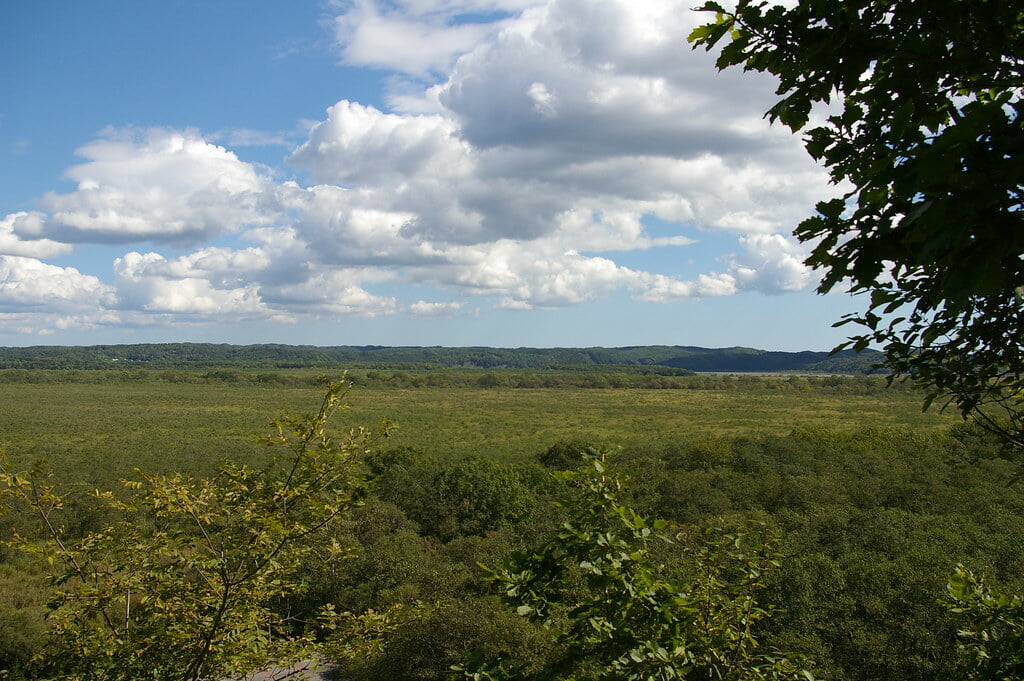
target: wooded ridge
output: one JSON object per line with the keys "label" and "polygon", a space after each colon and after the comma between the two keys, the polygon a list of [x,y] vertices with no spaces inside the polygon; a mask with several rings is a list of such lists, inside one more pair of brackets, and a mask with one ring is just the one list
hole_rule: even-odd
{"label": "wooded ridge", "polygon": [[687,371],[712,372],[776,372],[871,373],[882,354],[875,351],[829,353],[822,351],[780,352],[743,347],[715,348],[657,345],[645,346],[570,348],[517,348],[461,347],[318,346],[273,344],[243,345],[197,343],[157,343],[119,345],[0,347],[0,368],[100,369],[123,363],[140,364],[160,368],[245,366],[287,368],[312,367],[335,368],[345,365],[378,365],[412,364],[445,367],[497,368],[553,368],[599,366],[667,367]]}

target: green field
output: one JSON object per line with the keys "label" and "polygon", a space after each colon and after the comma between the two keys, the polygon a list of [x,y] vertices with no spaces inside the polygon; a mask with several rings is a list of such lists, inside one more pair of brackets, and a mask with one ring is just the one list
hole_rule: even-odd
{"label": "green field", "polygon": [[[959,420],[953,413],[921,412],[919,395],[881,388],[877,381],[867,390],[862,379],[832,380],[831,385],[789,390],[782,378],[746,379],[743,385],[687,390],[535,388],[395,388],[384,386],[360,386],[350,394],[350,409],[337,422],[374,427],[383,417],[398,425],[388,445],[410,445],[438,455],[457,457],[476,453],[503,460],[522,460],[565,438],[581,438],[611,446],[632,446],[705,436],[784,435],[798,427],[819,426],[847,432],[868,426],[903,426],[919,430],[940,429]],[[0,445],[16,463],[44,455],[54,467],[74,470],[88,482],[99,482],[130,473],[131,469],[205,471],[222,458],[250,460],[262,451],[257,437],[268,433],[268,422],[284,409],[299,412],[315,408],[321,392],[318,387],[238,382],[171,383],[153,379],[120,383],[0,383]]]}
{"label": "green field", "polygon": [[[318,559],[302,564],[301,578],[311,591],[279,606],[311,618],[324,604],[353,613],[431,606],[396,632],[390,646],[347,663],[345,675],[355,681],[439,680],[476,645],[504,643],[506,635],[491,628],[505,614],[482,586],[478,563],[497,565],[526,543],[552,536],[560,522],[549,501],[567,490],[549,470],[578,465],[580,448],[550,446],[571,439],[624,450],[610,462],[629,478],[624,498],[640,512],[689,529],[750,518],[780,532],[782,563],[767,576],[761,598],[779,613],[759,632],[766,644],[815,658],[822,677],[843,681],[896,681],[913,677],[952,681],[963,678],[954,638],[962,622],[941,603],[947,581],[960,562],[1011,593],[1024,590],[1019,566],[1024,552],[1024,489],[1009,484],[1015,469],[981,433],[950,427],[961,421],[955,412],[921,411],[921,396],[876,377],[706,375],[692,376],[517,370],[362,369],[354,368],[349,408],[332,422],[339,428],[376,425],[385,418],[398,426],[365,462],[375,481],[363,505],[339,522],[330,535],[354,552],[342,568]],[[16,471],[46,457],[61,489],[69,482],[75,499],[59,515],[71,541],[96,529],[106,517],[87,493],[95,488],[125,491],[115,481],[134,470],[211,475],[222,458],[255,465],[266,449],[259,441],[282,410],[305,413],[317,409],[324,392],[308,371],[251,373],[234,369],[136,371],[0,371],[0,443]],[[44,562],[0,546],[0,664],[27,678],[50,679],[45,602],[50,592]],[[33,530],[35,520],[11,506],[15,512],[0,516],[0,537]],[[682,571],[686,553],[667,547],[658,559]],[[532,659],[530,643],[515,644]],[[522,637],[536,634],[519,622]]]}

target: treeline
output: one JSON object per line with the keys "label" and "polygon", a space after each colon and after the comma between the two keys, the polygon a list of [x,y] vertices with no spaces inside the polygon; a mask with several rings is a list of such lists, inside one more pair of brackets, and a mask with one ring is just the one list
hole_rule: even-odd
{"label": "treeline", "polygon": [[[846,435],[824,429],[800,429],[787,436],[693,439],[624,447],[613,463],[631,477],[625,502],[642,513],[670,520],[679,537],[712,523],[758,522],[782,533],[780,567],[765,574],[761,603],[778,611],[755,632],[764,645],[806,655],[817,661],[816,676],[837,681],[950,680],[962,678],[955,614],[941,604],[947,580],[960,562],[1010,591],[1024,590],[1019,566],[1024,555],[1024,491],[1008,484],[1014,466],[994,456],[998,448],[981,433],[960,425],[944,434],[924,435],[904,430],[874,428]],[[452,461],[445,453],[406,448],[383,449],[366,460],[376,488],[351,517],[317,540],[354,548],[342,568],[311,560],[299,570],[304,592],[274,606],[297,621],[311,619],[325,605],[356,614],[391,613],[386,636],[358,650],[338,650],[342,677],[360,681],[407,679],[441,681],[474,650],[508,655],[527,669],[540,669],[548,652],[543,632],[499,603],[476,564],[500,565],[511,552],[543,541],[558,528],[563,512],[549,503],[565,491],[550,471],[577,467],[591,442],[556,442],[527,462],[506,465],[480,455]],[[46,665],[30,659],[42,650],[47,587],[31,559],[0,550],[0,666],[14,678],[39,678]],[[678,545],[665,543],[657,557],[667,574],[681,569],[686,560]],[[71,509],[68,526],[84,533],[101,521],[85,505]],[[12,515],[0,519],[0,531],[25,530],[24,521]]]}
{"label": "treeline", "polygon": [[[764,376],[748,374],[698,374],[660,366],[621,366],[609,371],[600,366],[540,371],[512,370],[477,371],[461,369],[353,369],[346,374],[353,385],[368,387],[390,387],[404,389],[430,388],[557,389],[626,389],[782,391],[794,392],[824,390],[850,394],[877,394],[887,391],[910,389],[900,383],[889,387],[883,377],[863,374],[818,376],[814,375]],[[258,371],[223,367],[209,370],[154,369],[74,369],[56,370],[0,369],[0,384],[106,384],[158,382],[181,384],[210,384],[215,383],[293,386],[319,386],[318,372]]]}
{"label": "treeline", "polygon": [[749,372],[798,371],[828,373],[872,373],[880,354],[869,350],[858,354],[846,351],[831,356],[826,352],[774,352],[740,347],[717,349],[683,346],[637,346],[614,348],[534,348],[342,346],[324,347],[273,344],[245,345],[186,343],[78,346],[0,347],[0,368],[43,369],[105,369],[120,366],[144,365],[150,368],[242,367],[251,368],[312,368],[333,369],[354,365],[399,368],[404,365],[447,367],[529,369],[594,366],[660,366],[685,371],[718,372]]}

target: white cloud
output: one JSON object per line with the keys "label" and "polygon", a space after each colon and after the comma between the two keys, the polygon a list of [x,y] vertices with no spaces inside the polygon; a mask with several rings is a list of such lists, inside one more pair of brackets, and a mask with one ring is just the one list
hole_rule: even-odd
{"label": "white cloud", "polygon": [[170,281],[196,279],[207,280],[211,286],[223,290],[246,287],[259,279],[260,274],[271,267],[271,257],[265,250],[258,248],[235,250],[224,248],[205,248],[169,261],[157,253],[145,253],[130,252],[115,262],[115,272],[120,276],[132,281],[141,278],[158,278]]}
{"label": "white cloud", "polygon": [[[691,156],[704,152],[741,153],[771,144],[759,115],[772,102],[774,86],[769,78],[734,72],[717,73],[711,55],[691,49],[684,38],[698,19],[684,0],[610,0],[600,3],[576,0],[554,0],[527,15],[458,61],[439,98],[461,120],[466,138],[478,147],[547,145],[570,146],[585,155],[628,154]],[[542,83],[547,97],[557,100],[559,115],[556,119],[535,110],[535,83]]]}
{"label": "white cloud", "polygon": [[114,261],[114,268],[123,304],[148,313],[165,313],[227,319],[270,318],[276,316],[262,303],[256,284],[216,286],[208,277],[212,273],[195,266],[204,260],[217,259],[214,254],[198,254],[174,261],[169,261],[159,254],[130,252]]}
{"label": "white cloud", "polygon": [[712,297],[732,295],[738,292],[735,279],[731,274],[725,273],[700,274],[695,281],[684,281],[658,274],[652,275],[644,272],[638,278],[638,282],[635,288],[637,297],[642,300],[650,302],[668,303],[682,299]]}
{"label": "white cloud", "polygon": [[364,289],[359,282],[368,278],[384,278],[388,276],[355,270],[329,270],[316,273],[302,282],[275,287],[273,291],[268,291],[266,296],[276,304],[297,312],[317,317],[352,316],[372,317],[393,314],[398,311],[397,301],[392,297],[376,295]]}
{"label": "white cloud", "polygon": [[817,283],[811,269],[802,263],[808,254],[809,249],[790,238],[777,234],[759,234],[741,238],[740,242],[744,252],[733,257],[730,269],[740,288],[747,290],[755,290],[767,293],[783,293],[803,290]]}
{"label": "white cloud", "polygon": [[52,311],[15,312],[11,313],[0,311],[0,337],[5,336],[16,338],[27,336],[51,336],[60,331],[73,330],[91,330],[103,327],[123,327],[128,325],[124,317],[117,313],[108,311],[94,312],[83,311],[72,314],[64,314]]}
{"label": "white cloud", "polygon": [[33,258],[8,255],[0,255],[0,310],[11,312],[33,309],[69,311],[87,309],[96,312],[115,303],[115,294],[112,288],[104,284],[97,277],[81,274],[76,268],[55,266]]}
{"label": "white cloud", "polygon": [[265,224],[271,220],[260,204],[267,182],[251,165],[241,162],[233,153],[205,141],[196,131],[144,130],[113,131],[77,151],[87,161],[69,169],[65,175],[78,184],[77,190],[67,194],[47,193],[38,203],[50,216],[30,230],[23,228],[24,236],[46,237],[65,242],[127,243],[144,239],[182,244],[198,244],[222,234],[237,232],[245,226]]}
{"label": "white cloud", "polygon": [[289,159],[293,165],[310,171],[316,181],[346,185],[359,184],[375,186],[400,184],[410,178],[426,177],[442,180],[467,170],[468,147],[457,139],[457,130],[452,122],[439,116],[402,116],[383,113],[373,107],[343,100],[328,109],[328,118],[311,129],[308,140],[296,149]]}
{"label": "white cloud", "polygon": [[288,210],[292,223],[284,232],[286,237],[267,229],[255,230],[251,233],[261,240],[269,238],[279,242],[278,247],[287,249],[283,255],[297,265],[296,257],[327,266],[355,266],[374,264],[397,266],[424,258],[424,245],[413,239],[407,239],[403,232],[415,214],[388,209],[392,197],[382,195],[375,189],[352,191],[329,185],[319,185],[306,190],[295,188],[281,194],[281,205]]}
{"label": "white cloud", "polygon": [[[315,185],[281,182],[212,141],[238,146],[282,143],[286,137],[239,129],[203,137],[197,130],[113,130],[79,150],[85,161],[67,170],[77,189],[41,197],[38,211],[12,214],[0,221],[0,253],[41,258],[63,254],[79,242],[138,244],[141,251],[171,245],[192,250],[182,255],[129,251],[114,262],[116,289],[84,277],[94,315],[115,314],[136,324],[241,319],[280,320],[400,314],[436,316],[459,314],[467,296],[481,296],[513,310],[580,305],[624,290],[645,301],[803,290],[814,283],[800,248],[787,234],[828,191],[827,178],[785,129],[769,127],[760,116],[774,98],[770,81],[738,72],[717,73],[708,54],[691,50],[684,37],[699,20],[686,0],[397,0],[344,2],[333,26],[343,62],[410,73],[391,113],[343,99],[327,109],[324,120],[313,123],[287,160]],[[671,247],[683,253],[696,229],[733,233],[738,251],[691,279],[619,264],[617,253]],[[15,291],[13,282],[59,281],[71,284],[78,273],[34,261],[8,268],[8,305],[61,306],[61,298]],[[433,285],[461,301],[400,304],[393,292],[410,283]],[[656,237],[644,223],[652,216],[662,221]],[[664,230],[677,222],[679,234]]]}
{"label": "white cloud", "polygon": [[18,234],[39,234],[42,230],[41,226],[45,219],[45,215],[36,211],[30,212],[21,211],[6,216],[0,222],[0,254],[38,258],[42,258],[69,253],[73,248],[69,245],[46,239],[23,239]]}
{"label": "white cloud", "polygon": [[434,26],[392,18],[374,13],[358,16],[351,14],[339,18],[336,23],[337,39],[343,44],[342,57],[345,64],[392,69],[417,74],[422,74],[446,68],[457,54],[467,51],[482,40],[493,29],[484,25]]}
{"label": "white cloud", "polygon": [[312,261],[283,273],[274,248],[252,248],[237,250],[210,248],[169,260],[157,253],[130,252],[115,260],[114,267],[123,306],[149,316],[180,317],[186,321],[209,320],[234,321],[257,319],[291,323],[303,316],[373,316],[397,312],[397,302],[392,298],[371,294],[361,287],[361,282],[379,282],[392,277],[387,271],[368,268],[331,268]]}
{"label": "white cloud", "polygon": [[421,300],[409,306],[409,311],[413,316],[422,317],[449,317],[459,313],[463,307],[463,303],[457,301],[451,302],[429,302]]}
{"label": "white cloud", "polygon": [[593,301],[623,287],[637,287],[641,275],[606,258],[584,256],[574,251],[558,252],[558,242],[552,240],[535,242],[527,248],[517,242],[504,240],[492,244],[454,247],[444,253],[445,262],[409,268],[409,275],[414,280],[432,282],[464,294],[499,298],[501,307],[512,309],[556,308]]}
{"label": "white cloud", "polygon": [[[389,260],[414,281],[433,282],[467,294],[497,296],[509,307],[546,307],[579,304],[625,287],[647,301],[725,295],[745,290],[784,291],[805,287],[809,280],[798,255],[766,235],[791,229],[826,190],[828,180],[786,130],[770,128],[759,116],[773,99],[771,81],[738,73],[718,74],[709,55],[691,50],[684,37],[702,18],[689,12],[686,2],[553,0],[502,24],[498,33],[463,53],[445,84],[427,92],[438,108],[434,115],[385,113],[345,101],[334,106],[290,159],[322,182],[341,183],[352,190],[340,196],[323,187],[313,190],[318,208],[306,210],[299,232],[318,242],[317,252],[339,258],[366,253],[373,238],[378,265]],[[709,272],[690,281],[625,268],[600,255],[602,250],[633,250],[691,243],[684,235],[649,238],[640,218],[648,214],[702,228],[737,233],[742,251],[724,272]],[[434,26],[453,16],[451,2],[392,6],[388,18]],[[380,17],[379,6],[363,2],[343,17],[351,29],[364,17]],[[364,230],[352,229],[356,207],[390,217]]]}
{"label": "white cloud", "polygon": [[352,2],[336,3],[343,11],[334,18],[332,27],[342,62],[349,65],[388,69],[420,76],[447,70],[456,57],[470,50],[494,34],[506,23],[508,14],[536,4],[536,0],[440,0],[381,2],[374,0],[356,0]]}
{"label": "white cloud", "polygon": [[[787,131],[769,127],[759,116],[773,99],[771,81],[740,73],[718,74],[709,55],[691,50],[684,37],[698,20],[683,2],[609,0],[602,3],[554,0],[501,24],[501,31],[460,57],[444,85],[428,91],[439,110],[435,115],[388,114],[342,100],[290,159],[319,180],[362,190],[364,199],[379,208],[411,215],[404,235],[436,243],[486,243],[506,238],[527,242],[557,232],[560,216],[584,203],[602,209],[627,207],[638,215],[648,212],[706,227],[743,233],[790,230],[826,189],[827,179]],[[470,3],[430,3],[396,4],[389,12],[412,22],[449,18]],[[382,12],[374,3],[360,3],[345,15],[351,23],[364,13]]]}

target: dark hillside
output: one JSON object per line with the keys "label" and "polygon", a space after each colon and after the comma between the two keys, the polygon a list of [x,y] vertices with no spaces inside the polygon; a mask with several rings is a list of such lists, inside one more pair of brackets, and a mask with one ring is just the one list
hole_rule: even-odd
{"label": "dark hillside", "polygon": [[830,357],[828,352],[774,352],[741,347],[714,349],[685,346],[634,346],[615,348],[538,348],[337,346],[323,347],[274,344],[242,345],[187,343],[75,346],[0,347],[0,369],[98,369],[129,366],[156,368],[248,367],[253,368],[335,368],[352,365],[395,368],[402,365],[496,369],[535,369],[598,366],[659,366],[701,372],[787,372],[870,373],[879,353],[868,350],[858,355],[846,351]]}

